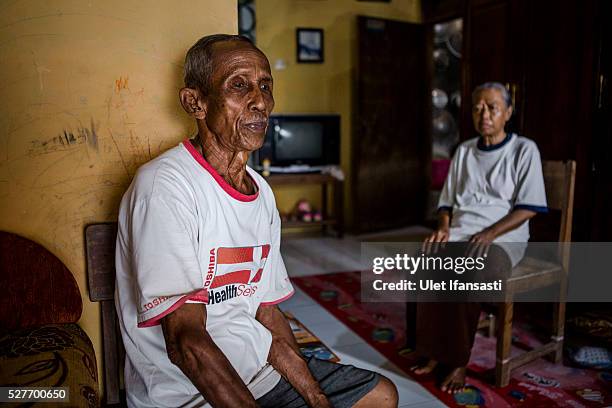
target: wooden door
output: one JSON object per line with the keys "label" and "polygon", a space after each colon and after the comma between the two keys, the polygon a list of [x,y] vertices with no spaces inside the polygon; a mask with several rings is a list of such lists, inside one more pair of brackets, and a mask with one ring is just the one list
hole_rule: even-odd
{"label": "wooden door", "polygon": [[429,62],[427,30],[424,25],[358,16],[358,40],[355,101],[354,108],[352,150],[352,169],[353,227],[358,232],[396,228],[424,222],[431,153],[430,124],[431,120],[428,66]]}
{"label": "wooden door", "polygon": [[543,0],[539,1],[525,1],[524,31],[529,39],[525,43],[523,123],[521,129],[526,137],[533,139],[538,145],[542,158],[548,160],[563,160],[572,159],[577,162],[574,210],[574,222],[573,239],[578,240],[591,240],[590,219],[593,215],[591,199],[593,192],[593,156],[599,149],[595,143],[593,135],[595,87],[595,19],[598,14],[593,0],[576,1],[572,0]]}
{"label": "wooden door", "polygon": [[612,214],[610,210],[612,206],[612,26],[608,20],[612,13],[612,2],[605,0],[601,0],[598,5],[596,31],[598,37],[596,57],[598,69],[595,76],[596,90],[593,141],[593,164],[590,169],[593,175],[593,187],[592,206],[590,209],[592,235],[588,238],[592,241],[612,241]]}
{"label": "wooden door", "polygon": [[[574,221],[574,240],[590,240],[592,197],[605,188],[593,185],[594,166],[593,157],[600,154],[600,149],[593,144],[598,135],[593,136],[596,60],[596,16],[604,16],[605,12],[598,11],[598,4],[605,5],[607,1],[587,0],[580,2],[573,0],[469,0],[466,15],[464,50],[464,76],[462,140],[475,136],[471,119],[470,104],[471,92],[475,86],[486,81],[498,81],[509,85],[515,100],[515,113],[508,129],[536,141],[543,160],[577,160]],[[602,183],[606,178],[605,165],[610,159],[600,159],[604,166],[600,172]],[[600,140],[604,152],[605,141]]]}
{"label": "wooden door", "polygon": [[508,86],[513,92],[514,98],[518,104],[515,114],[508,126],[508,130],[521,132],[522,120],[523,60],[523,50],[521,46],[524,35],[520,28],[522,24],[520,17],[522,10],[522,2],[506,0],[489,1],[479,0],[473,0],[468,3],[464,28],[463,65],[464,91],[462,97],[461,139],[465,140],[477,136],[474,129],[471,113],[471,93],[475,87],[485,82],[496,81]]}

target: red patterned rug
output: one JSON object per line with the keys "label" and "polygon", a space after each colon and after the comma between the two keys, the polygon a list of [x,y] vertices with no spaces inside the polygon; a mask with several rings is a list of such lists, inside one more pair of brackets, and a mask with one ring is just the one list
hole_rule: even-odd
{"label": "red patterned rug", "polygon": [[[599,407],[612,406],[612,373],[553,364],[542,358],[514,371],[509,386],[499,389],[492,385],[492,373],[495,363],[495,338],[477,335],[468,368],[467,386],[464,391],[453,396],[440,391],[434,379],[410,375],[409,369],[415,362],[415,354],[405,351],[405,306],[399,303],[360,303],[360,279],[358,271],[295,278],[291,280],[311,297],[366,341],[447,405],[453,407],[573,407]],[[532,336],[526,327],[516,324],[513,333],[514,340],[527,346],[537,344],[538,340]]]}

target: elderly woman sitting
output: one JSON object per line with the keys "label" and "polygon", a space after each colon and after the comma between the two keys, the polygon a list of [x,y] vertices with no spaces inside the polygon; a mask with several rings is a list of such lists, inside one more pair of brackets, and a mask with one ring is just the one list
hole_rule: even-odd
{"label": "elderly woman sitting", "polygon": [[[439,202],[438,228],[425,241],[426,245],[451,241],[467,241],[482,254],[493,243],[500,243],[509,258],[508,264],[515,265],[520,261],[524,253],[524,245],[506,245],[502,243],[526,243],[529,238],[528,220],[539,212],[545,212],[547,208],[540,157],[536,144],[531,140],[505,131],[505,126],[512,114],[512,102],[505,87],[498,83],[492,82],[477,86],[472,95],[473,107],[472,111],[473,123],[480,136],[466,141],[459,146],[454,156]],[[446,367],[447,372],[441,384],[442,390],[451,393],[459,392],[465,384],[465,374],[480,314],[480,303],[420,303],[417,307],[417,351],[428,358],[428,362],[413,369],[416,374],[430,373],[439,366]]]}

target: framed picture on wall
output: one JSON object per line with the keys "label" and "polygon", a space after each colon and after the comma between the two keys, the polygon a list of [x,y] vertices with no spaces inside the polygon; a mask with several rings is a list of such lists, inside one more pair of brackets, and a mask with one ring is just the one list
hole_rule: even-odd
{"label": "framed picture on wall", "polygon": [[296,28],[296,39],[297,61],[299,63],[322,63],[324,60],[324,38],[322,29],[310,28]]}

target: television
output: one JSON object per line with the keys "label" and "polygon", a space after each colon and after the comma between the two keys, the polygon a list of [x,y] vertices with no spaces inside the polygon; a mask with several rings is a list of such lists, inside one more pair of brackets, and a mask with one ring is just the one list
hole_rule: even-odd
{"label": "television", "polygon": [[278,114],[270,117],[263,147],[253,153],[251,158],[253,167],[261,169],[266,158],[270,161],[270,166],[274,168],[282,168],[295,167],[304,168],[309,166],[313,168],[330,165],[338,165],[340,161],[340,116],[336,114],[314,114],[310,115],[302,114]]}

